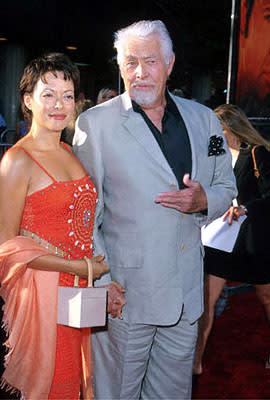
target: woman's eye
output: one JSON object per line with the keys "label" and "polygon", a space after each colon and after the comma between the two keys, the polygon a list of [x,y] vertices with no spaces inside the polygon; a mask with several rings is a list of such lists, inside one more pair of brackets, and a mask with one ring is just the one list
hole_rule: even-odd
{"label": "woman's eye", "polygon": [[52,94],[50,93],[46,93],[42,96],[45,97],[52,97]]}
{"label": "woman's eye", "polygon": [[68,100],[73,100],[74,98],[74,96],[72,95],[65,95],[64,98]]}

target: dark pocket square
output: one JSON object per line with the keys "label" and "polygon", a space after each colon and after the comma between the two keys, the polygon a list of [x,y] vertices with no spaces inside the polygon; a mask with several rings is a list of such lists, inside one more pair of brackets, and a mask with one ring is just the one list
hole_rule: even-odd
{"label": "dark pocket square", "polygon": [[225,153],[225,149],[223,148],[224,140],[221,136],[212,135],[210,138],[208,149],[208,156],[216,156],[221,155]]}

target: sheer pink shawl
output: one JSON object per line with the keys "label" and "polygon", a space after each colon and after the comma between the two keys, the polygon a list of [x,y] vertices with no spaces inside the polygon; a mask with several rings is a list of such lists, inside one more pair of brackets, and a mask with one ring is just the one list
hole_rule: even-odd
{"label": "sheer pink shawl", "polygon": [[23,393],[26,399],[47,399],[49,394],[54,371],[56,343],[57,305],[57,289],[59,277],[59,273],[36,270],[27,267],[28,263],[40,256],[48,254],[48,250],[42,247],[30,238],[18,236],[0,245],[0,277],[1,285],[0,294],[5,301],[3,321],[9,336],[6,344],[9,350],[6,359],[6,369],[2,378],[2,385],[17,389]]}
{"label": "sheer pink shawl", "polygon": [[[18,236],[0,245],[0,280],[1,284],[0,293],[5,302],[3,320],[4,326],[9,335],[6,344],[9,350],[6,359],[6,369],[2,377],[2,386],[17,389],[24,394],[24,399],[48,399],[54,373],[57,329],[57,292],[59,277],[59,273],[36,270],[27,268],[27,264],[36,258],[49,253],[50,252],[28,237]],[[82,393],[84,399],[92,399],[92,390],[90,368],[90,330],[86,327],[83,331],[81,347],[82,355]]]}

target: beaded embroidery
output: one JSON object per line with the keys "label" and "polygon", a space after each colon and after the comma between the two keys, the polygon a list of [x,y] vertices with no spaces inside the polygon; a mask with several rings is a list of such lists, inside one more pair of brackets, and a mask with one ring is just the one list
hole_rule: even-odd
{"label": "beaded embroidery", "polygon": [[[93,250],[92,240],[95,210],[97,199],[97,192],[89,176],[85,177],[75,182],[56,182],[40,191],[35,192],[26,198],[25,207],[22,220],[21,228],[28,230],[39,236],[44,240],[49,241],[56,247],[63,250],[68,249],[72,258],[80,259],[85,256],[91,257]],[[53,240],[51,238],[53,232]]]}
{"label": "beaded embroidery", "polygon": [[89,236],[89,229],[91,221],[91,209],[93,209],[93,199],[96,203],[96,189],[92,186],[90,188],[89,184],[83,185],[81,184],[75,188],[73,203],[69,205],[70,214],[71,218],[67,221],[70,226],[69,237],[74,237],[74,231],[76,231],[76,241],[74,242],[75,246],[80,246],[83,251],[88,245],[92,248],[91,238]]}

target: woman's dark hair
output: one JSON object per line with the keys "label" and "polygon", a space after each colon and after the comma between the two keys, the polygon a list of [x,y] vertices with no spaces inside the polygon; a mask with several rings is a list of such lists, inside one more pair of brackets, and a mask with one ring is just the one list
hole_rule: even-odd
{"label": "woman's dark hair", "polygon": [[50,72],[55,76],[57,76],[57,72],[63,72],[65,80],[70,80],[74,83],[74,87],[75,99],[79,93],[80,79],[80,74],[77,66],[72,63],[68,56],[64,54],[60,53],[48,53],[33,60],[25,67],[23,75],[20,82],[20,90],[21,106],[24,116],[27,121],[32,121],[32,111],[27,108],[24,103],[24,94],[27,93],[32,94],[37,83],[40,78],[45,83],[45,73]]}

